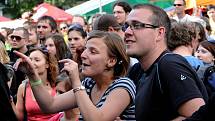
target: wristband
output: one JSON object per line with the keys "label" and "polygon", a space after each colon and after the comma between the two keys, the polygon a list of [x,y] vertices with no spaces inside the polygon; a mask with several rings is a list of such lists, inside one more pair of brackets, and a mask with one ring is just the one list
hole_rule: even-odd
{"label": "wristband", "polygon": [[81,85],[82,86],[77,87],[73,89],[73,93],[74,93],[81,90],[85,90],[85,87]]}
{"label": "wristband", "polygon": [[32,87],[37,86],[41,84],[42,84],[42,80],[40,79],[41,80],[30,81],[30,83]]}

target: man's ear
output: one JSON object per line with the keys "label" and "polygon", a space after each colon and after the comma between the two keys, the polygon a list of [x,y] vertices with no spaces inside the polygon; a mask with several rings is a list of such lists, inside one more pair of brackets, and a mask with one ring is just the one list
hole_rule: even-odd
{"label": "man's ear", "polygon": [[113,27],[111,26],[108,27],[108,32],[114,32],[115,31]]}
{"label": "man's ear", "polygon": [[166,31],[164,27],[160,27],[156,29],[158,29],[157,38],[157,40],[163,40],[161,39],[165,37],[165,33]]}

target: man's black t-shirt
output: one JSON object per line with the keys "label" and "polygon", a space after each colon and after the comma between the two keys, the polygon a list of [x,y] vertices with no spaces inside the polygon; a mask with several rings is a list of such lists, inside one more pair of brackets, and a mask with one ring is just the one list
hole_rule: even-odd
{"label": "man's black t-shirt", "polygon": [[143,121],[141,120],[150,121],[168,121],[173,119],[179,116],[177,111],[180,106],[185,102],[191,99],[196,98],[202,98],[206,101],[208,100],[207,93],[205,88],[203,84],[198,77],[196,73],[189,64],[182,56],[175,54],[165,54],[168,52],[164,52],[152,65],[148,70],[144,72],[141,68],[139,63],[135,65],[129,72],[128,77],[132,79],[137,85],[137,92],[135,105],[136,107],[136,115],[137,121]]}
{"label": "man's black t-shirt", "polygon": [[[15,72],[15,80],[14,78],[11,84],[11,87],[10,88],[12,96],[16,96],[18,88],[22,81],[25,80],[25,74],[22,72],[18,70],[16,71]],[[8,54],[10,58],[10,64],[12,67],[17,60],[18,59],[20,58],[14,53],[12,52],[16,49],[12,49]],[[24,54],[28,56],[29,55],[29,51],[28,51],[25,53]],[[14,100],[15,102],[17,101],[15,100]]]}

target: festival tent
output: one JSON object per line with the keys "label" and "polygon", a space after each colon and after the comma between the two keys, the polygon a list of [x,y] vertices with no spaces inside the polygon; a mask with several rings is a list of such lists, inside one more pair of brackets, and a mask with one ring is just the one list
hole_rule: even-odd
{"label": "festival tent", "polygon": [[[82,15],[88,18],[89,17],[95,14],[100,12],[101,8],[102,9],[102,13],[112,13],[112,8],[113,4],[118,0],[90,0],[88,1],[83,3],[79,5],[75,6],[72,8],[66,10],[66,12],[72,15],[76,15],[77,14]],[[129,3],[132,7],[134,4],[141,3],[149,3],[153,4],[162,8],[166,8],[172,5],[173,0],[121,0]]]}
{"label": "festival tent", "polygon": [[63,10],[51,5],[47,3],[43,3],[34,8],[35,12],[36,11],[32,17],[32,18],[35,22],[41,17],[45,15],[47,15],[53,17],[56,21],[57,22],[61,22],[72,21],[72,15],[71,15],[67,13]]}
{"label": "festival tent", "polygon": [[3,16],[0,16],[0,22],[7,21],[9,21],[12,20]]}
{"label": "festival tent", "polygon": [[21,19],[18,19],[9,21],[0,22],[0,28],[4,27],[11,28],[23,27],[23,23],[27,20]]}
{"label": "festival tent", "polygon": [[198,6],[204,6],[211,5],[215,5],[215,0],[186,0],[186,3],[187,7],[186,6],[187,9],[196,8]]}
{"label": "festival tent", "polygon": [[197,6],[210,5],[215,5],[215,0],[196,0],[196,2]]}

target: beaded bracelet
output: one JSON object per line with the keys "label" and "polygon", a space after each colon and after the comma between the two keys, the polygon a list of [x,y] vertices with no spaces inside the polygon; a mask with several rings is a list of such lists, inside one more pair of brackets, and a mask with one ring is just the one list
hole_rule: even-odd
{"label": "beaded bracelet", "polygon": [[37,86],[41,84],[42,84],[42,80],[40,79],[41,80],[30,81],[30,83],[32,87]]}

